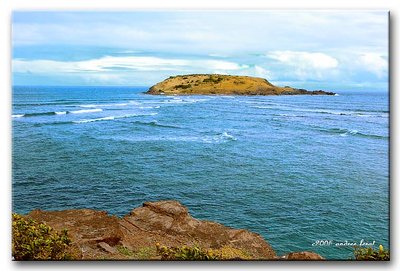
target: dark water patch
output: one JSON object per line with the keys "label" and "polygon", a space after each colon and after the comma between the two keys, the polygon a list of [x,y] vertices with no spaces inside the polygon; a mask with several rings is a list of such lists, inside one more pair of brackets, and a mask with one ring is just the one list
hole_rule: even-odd
{"label": "dark water patch", "polygon": [[20,117],[20,116],[24,117],[28,117],[45,116],[49,116],[56,115],[56,112],[39,112],[37,113],[33,113],[17,114],[12,116],[15,117]]}
{"label": "dark water patch", "polygon": [[55,121],[53,122],[49,122],[35,123],[31,126],[36,127],[51,126],[64,125],[74,124],[74,122],[72,121]]}

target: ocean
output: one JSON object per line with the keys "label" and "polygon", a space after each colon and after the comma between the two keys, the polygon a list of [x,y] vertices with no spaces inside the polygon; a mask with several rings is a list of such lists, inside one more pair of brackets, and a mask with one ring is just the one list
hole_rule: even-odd
{"label": "ocean", "polygon": [[92,208],[123,216],[146,201],[174,199],[183,203],[195,218],[215,221],[231,227],[248,229],[262,235],[279,255],[293,251],[314,251],[329,259],[350,259],[353,248],[343,242],[374,242],[388,247],[389,240],[389,101],[387,92],[344,91],[335,96],[156,96],[142,94],[148,87],[40,87],[14,86],[12,100],[12,211],[25,214],[34,209],[59,210],[74,208]]}

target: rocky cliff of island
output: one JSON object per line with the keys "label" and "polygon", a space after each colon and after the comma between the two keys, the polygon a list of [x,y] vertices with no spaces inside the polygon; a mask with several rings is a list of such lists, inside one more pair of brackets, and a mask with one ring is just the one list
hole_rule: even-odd
{"label": "rocky cliff of island", "polygon": [[150,88],[146,93],[156,95],[333,95],[336,93],[320,90],[309,91],[304,89],[293,88],[289,86],[281,87],[274,85],[267,80],[262,78],[246,76],[240,76],[213,74],[192,74],[190,75],[184,75],[172,76],[158,83]]}
{"label": "rocky cliff of island", "polygon": [[317,254],[310,252],[295,252],[282,256],[278,256],[269,244],[258,234],[242,229],[234,229],[215,222],[199,220],[192,217],[189,213],[187,208],[177,201],[167,200],[169,201],[147,202],[142,206],[132,210],[129,214],[121,218],[109,215],[105,212],[89,209],[54,211],[35,210],[29,213],[26,218],[45,224],[58,231],[67,229],[72,242],[75,259],[88,260],[106,259],[139,260],[159,260],[163,259],[164,254],[172,251],[174,256],[178,248],[184,247],[179,253],[200,253],[199,251],[187,249],[191,247],[199,247],[208,253],[220,253],[217,255],[225,255],[223,259],[246,260],[319,260],[324,259]]}

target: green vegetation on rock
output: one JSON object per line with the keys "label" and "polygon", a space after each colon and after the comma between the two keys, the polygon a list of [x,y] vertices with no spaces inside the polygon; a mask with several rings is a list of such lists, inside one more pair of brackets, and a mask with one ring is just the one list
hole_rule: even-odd
{"label": "green vegetation on rock", "polygon": [[225,246],[219,249],[208,249],[202,248],[196,245],[192,246],[173,247],[161,246],[157,243],[157,252],[162,260],[189,260],[193,261],[200,260],[198,261],[211,260],[248,260],[253,259],[247,253],[239,249],[227,246]]}
{"label": "green vegetation on rock", "polygon": [[390,252],[381,245],[380,245],[378,250],[371,248],[373,247],[363,248],[355,248],[354,252],[354,256],[356,260],[371,261],[386,261],[390,260]]}
{"label": "green vegetation on rock", "polygon": [[43,223],[39,223],[31,219],[27,219],[22,216],[17,214],[12,214],[12,254],[15,260],[64,260],[71,259],[71,255],[68,253],[68,249],[71,243],[71,241],[66,230],[64,230],[60,233],[55,231],[50,227]]}

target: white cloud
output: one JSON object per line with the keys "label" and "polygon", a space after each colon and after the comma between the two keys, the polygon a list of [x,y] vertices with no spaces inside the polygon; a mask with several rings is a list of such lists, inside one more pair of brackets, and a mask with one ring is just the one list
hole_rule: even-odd
{"label": "white cloud", "polygon": [[378,77],[380,78],[384,77],[387,73],[388,69],[388,63],[387,59],[376,53],[365,53],[360,56],[359,60],[364,69],[374,74]]}
{"label": "white cloud", "polygon": [[[73,83],[74,79],[80,77],[96,81],[111,82],[124,79],[131,83],[133,78],[139,82],[153,82],[170,75],[189,73],[217,73],[257,76],[277,81],[308,82],[312,80],[328,82],[345,81],[351,83],[382,81],[387,80],[388,13],[384,11],[295,11],[273,10],[271,11],[183,11],[174,12],[158,11],[138,11],[122,13],[106,12],[14,12],[12,20],[13,72],[30,74],[18,74],[14,82],[18,84],[31,81],[46,82],[47,78],[53,78],[58,82],[67,81]],[[77,79],[76,85],[82,81]]]}
{"label": "white cloud", "polygon": [[[209,67],[213,69],[222,70],[236,70],[245,69],[249,67],[248,65],[240,65],[236,63],[232,62],[215,60],[206,60],[204,63],[205,64]],[[203,63],[203,61],[197,61],[192,64],[195,64],[196,66],[199,64],[203,64]]]}
{"label": "white cloud", "polygon": [[[12,60],[12,72],[18,74],[29,73],[31,77],[37,75],[43,75],[50,78],[53,76],[60,76],[78,80],[93,84],[129,84],[133,82],[140,84],[151,84],[171,75],[195,73],[210,73],[233,74],[240,74],[246,72],[254,76],[254,70],[247,65],[229,61],[209,59],[192,59],[170,58],[139,56],[106,56],[104,57],[80,61],[64,61],[46,60],[40,59],[36,60],[16,59]],[[259,68],[259,73],[264,72]]]}
{"label": "white cloud", "polygon": [[210,54],[225,54],[242,52],[256,52],[280,50],[289,50],[296,51],[325,49],[332,50],[339,48],[358,47],[363,46],[383,49],[387,48],[387,12],[361,11],[274,11],[226,11],[148,12],[144,11],[127,13],[87,12],[50,12],[46,13],[24,12],[15,12],[13,17],[12,32],[13,45],[37,45],[56,44],[116,47],[133,50],[147,51],[178,52]]}
{"label": "white cloud", "polygon": [[275,63],[276,68],[281,72],[280,76],[285,76],[289,78],[295,78],[299,80],[313,79],[314,80],[323,80],[337,73],[337,69],[339,65],[338,59],[324,53],[318,52],[290,51],[274,51],[269,53],[265,56],[268,58],[277,61],[277,64]]}
{"label": "white cloud", "polygon": [[114,85],[129,84],[129,80],[122,75],[120,74],[100,73],[93,73],[89,74],[85,74],[82,78],[87,82],[90,83],[102,83]]}
{"label": "white cloud", "polygon": [[297,67],[301,66],[305,66],[316,69],[327,69],[336,68],[338,65],[338,61],[334,58],[326,54],[317,52],[317,53],[308,52],[288,51],[276,51],[268,54],[267,57],[277,60],[288,65]]}
{"label": "white cloud", "polygon": [[254,68],[255,72],[255,75],[258,77],[269,78],[273,77],[271,75],[271,72],[267,70],[260,66],[256,65]]}
{"label": "white cloud", "polygon": [[16,59],[12,61],[13,67],[13,72],[26,73],[26,72],[35,73],[59,73],[102,72],[121,70],[148,71],[168,71],[193,70],[206,69],[211,70],[234,71],[248,68],[248,65],[241,65],[230,61],[212,60],[199,60],[177,59],[154,57],[145,57],[137,56],[117,57],[107,56],[102,58],[80,61],[65,61],[43,60],[28,60]]}

